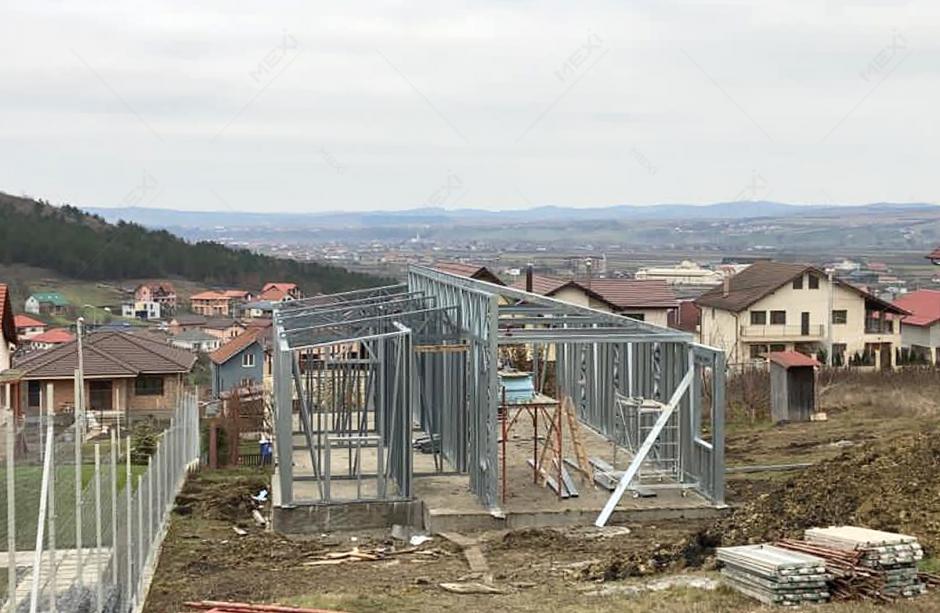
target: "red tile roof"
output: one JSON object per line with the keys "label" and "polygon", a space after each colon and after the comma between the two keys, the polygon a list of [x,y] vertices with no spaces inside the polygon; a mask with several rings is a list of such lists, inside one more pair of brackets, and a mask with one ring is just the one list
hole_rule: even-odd
{"label": "red tile roof", "polygon": [[[584,290],[573,281],[546,275],[532,274],[532,293],[541,295],[550,296],[563,288],[567,286],[573,286]],[[517,289],[526,290],[527,284],[525,277],[513,283],[512,287]]]}
{"label": "red tile roof", "polygon": [[15,342],[16,338],[15,326],[10,295],[6,284],[0,284],[0,337],[11,343]]}
{"label": "red tile roof", "polygon": [[597,294],[606,302],[619,309],[638,308],[678,308],[678,301],[676,295],[664,279],[593,279],[590,283],[580,282],[581,286],[586,286],[588,290]]}
{"label": "red tile roof", "polygon": [[940,261],[940,247],[935,248],[931,253],[926,256],[927,258],[933,260]]}
{"label": "red tile roof", "polygon": [[286,293],[296,289],[297,285],[293,283],[279,282],[269,282],[264,285],[262,289],[262,293],[266,291],[273,288],[280,290]]}
{"label": "red tile roof", "polygon": [[[678,306],[678,301],[673,291],[664,280],[652,279],[647,280],[625,279],[594,279],[589,282],[570,280],[544,275],[532,275],[532,292],[550,297],[568,286],[581,291],[596,299],[606,303],[616,310],[635,308],[674,308]],[[524,277],[512,284],[514,288],[526,290],[526,281]]]}
{"label": "red tile roof", "polygon": [[33,327],[46,327],[45,323],[30,317],[24,314],[18,314],[14,316],[14,324],[17,329]]}
{"label": "red tile roof", "polygon": [[904,294],[895,300],[893,304],[910,312],[910,316],[903,318],[902,323],[906,325],[923,326],[929,326],[940,320],[940,290],[921,289]]}
{"label": "red tile roof", "polygon": [[264,328],[252,328],[243,332],[226,343],[216,350],[209,354],[209,359],[214,363],[219,364],[223,364],[252,344],[259,341]]}
{"label": "red tile roof", "polygon": [[258,297],[257,296],[258,301],[264,301],[277,302],[282,300],[289,295],[289,290],[284,289],[273,284],[268,284],[262,291]]}
{"label": "red tile roof", "polygon": [[29,339],[29,341],[34,343],[55,344],[64,344],[75,340],[75,336],[70,332],[63,328],[53,328]]}
{"label": "red tile roof", "polygon": [[813,366],[820,366],[820,363],[813,357],[794,351],[781,351],[779,352],[771,352],[767,354],[768,360],[772,362],[780,365],[788,369],[792,367]]}
{"label": "red tile roof", "polygon": [[433,265],[432,268],[439,271],[459,276],[476,279],[501,285],[505,285],[496,274],[489,270],[486,266],[456,262],[438,262]]}

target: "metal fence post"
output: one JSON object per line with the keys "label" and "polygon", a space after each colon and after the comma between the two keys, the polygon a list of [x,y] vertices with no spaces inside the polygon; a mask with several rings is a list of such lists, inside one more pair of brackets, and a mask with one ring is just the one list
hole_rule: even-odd
{"label": "metal fence post", "polygon": [[16,588],[16,539],[15,506],[15,455],[14,451],[16,420],[12,407],[8,407],[6,427],[5,431],[7,514],[8,576],[8,596],[9,612],[14,613],[16,606],[15,592]]}
{"label": "metal fence post", "polygon": [[[81,425],[82,419],[83,387],[82,375],[80,369],[76,369],[74,385],[75,406],[74,411],[74,452],[75,474],[74,494],[75,510],[75,536],[77,580],[79,586],[83,585],[83,571],[82,550],[83,546],[82,521],[82,448],[82,429]],[[78,333],[80,339],[81,331],[80,327]]]}
{"label": "metal fence post", "polygon": [[95,562],[96,598],[96,610],[101,612],[103,608],[103,581],[101,569],[102,537],[101,494],[101,478],[100,443],[95,443],[95,471],[94,480],[95,502],[96,539]]}
{"label": "metal fence post", "polygon": [[145,549],[143,522],[143,502],[142,475],[137,475],[137,510],[138,536],[137,540],[139,545],[137,554],[138,560],[138,575],[135,590],[135,604],[141,596],[141,586],[143,579],[144,571]]}
{"label": "metal fence post", "polygon": [[149,549],[149,545],[153,543],[153,525],[154,521],[153,500],[153,476],[152,472],[153,462],[153,456],[148,457],[147,479],[148,499],[147,512],[148,520],[147,524],[148,528],[148,551]]}
{"label": "metal fence post", "polygon": [[41,485],[39,515],[37,525],[34,559],[32,571],[32,579],[30,605],[30,613],[38,612],[39,596],[39,586],[40,582],[44,529],[49,501],[55,498],[49,495],[52,465],[51,451],[53,439],[52,432],[52,421],[48,425],[48,434],[46,438],[46,451],[43,462],[43,480]]}
{"label": "metal fence post", "polygon": [[131,464],[130,452],[131,444],[131,438],[129,435],[126,440],[126,459],[125,466],[126,478],[125,482],[126,514],[126,541],[127,575],[125,588],[126,606],[130,607],[132,603],[133,566],[132,529],[132,487]]}
{"label": "metal fence post", "polygon": [[111,491],[111,553],[110,557],[112,569],[112,579],[115,589],[119,586],[118,580],[119,562],[117,555],[118,541],[117,498],[117,459],[119,440],[114,430],[111,430],[110,435],[111,444],[110,451],[111,466],[110,467]]}

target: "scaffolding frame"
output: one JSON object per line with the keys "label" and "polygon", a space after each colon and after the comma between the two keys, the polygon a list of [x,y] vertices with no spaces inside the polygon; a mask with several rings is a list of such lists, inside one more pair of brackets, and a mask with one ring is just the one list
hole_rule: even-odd
{"label": "scaffolding frame", "polygon": [[[544,381],[547,372],[553,369],[558,397],[570,396],[580,421],[619,446],[629,445],[627,433],[617,426],[616,396],[643,397],[664,404],[663,417],[650,427],[631,464],[607,505],[612,511],[653,446],[677,449],[675,486],[694,489],[717,506],[724,504],[724,354],[719,350],[694,343],[690,334],[516,289],[412,265],[407,283],[293,301],[275,310],[274,366],[277,462],[282,506],[332,501],[328,482],[337,475],[324,473],[324,449],[337,445],[381,447],[378,499],[398,500],[412,497],[410,455],[416,432],[430,444],[437,470],[468,474],[470,491],[488,508],[499,511],[500,478],[498,441],[500,392],[497,374],[499,346],[523,345],[531,349],[537,380]],[[313,391],[307,372],[313,358],[300,358],[318,350],[331,356],[317,361],[320,371],[363,377],[357,388],[358,404],[342,410],[358,414],[354,429],[346,417],[341,429],[334,422],[313,424],[312,417],[324,414],[324,400]],[[315,474],[296,477],[317,479],[321,496],[313,501],[294,499],[293,439],[297,413]],[[335,354],[336,347],[358,347],[354,357]]]}

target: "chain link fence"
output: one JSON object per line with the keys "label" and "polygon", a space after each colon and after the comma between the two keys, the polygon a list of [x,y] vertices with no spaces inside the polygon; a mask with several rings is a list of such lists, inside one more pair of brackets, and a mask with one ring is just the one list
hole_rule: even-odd
{"label": "chain link fence", "polygon": [[141,608],[150,583],[173,504],[189,470],[199,466],[200,446],[198,409],[195,395],[184,395],[166,428],[138,427],[118,437],[116,430],[87,429],[70,413],[27,412],[15,419],[9,409],[0,410],[0,472],[5,501],[0,507],[0,569],[6,570],[0,585],[0,611],[22,613],[49,611],[76,613],[137,611]]}

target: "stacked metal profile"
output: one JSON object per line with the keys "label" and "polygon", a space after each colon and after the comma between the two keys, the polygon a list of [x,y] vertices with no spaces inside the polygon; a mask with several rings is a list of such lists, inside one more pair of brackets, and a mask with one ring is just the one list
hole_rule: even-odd
{"label": "stacked metal profile", "polygon": [[794,605],[825,602],[830,598],[827,583],[831,576],[827,574],[824,560],[815,556],[796,552],[766,544],[718,548],[717,557],[724,565],[721,571],[728,585],[740,592],[767,604]]}
{"label": "stacked metal profile", "polygon": [[826,527],[805,530],[804,540],[811,544],[830,549],[851,552],[858,556],[857,566],[871,570],[871,579],[875,580],[879,592],[890,597],[912,597],[926,592],[926,586],[918,579],[917,562],[923,558],[923,550],[916,537],[852,526]]}

